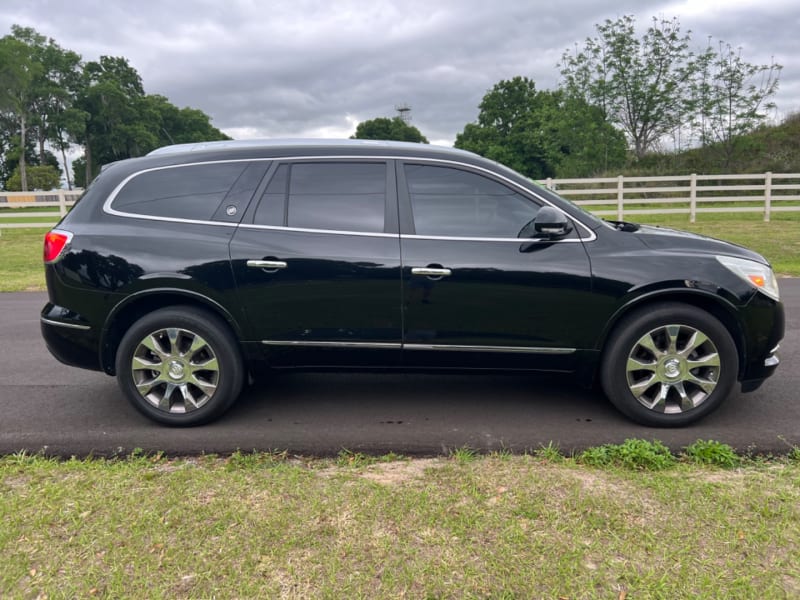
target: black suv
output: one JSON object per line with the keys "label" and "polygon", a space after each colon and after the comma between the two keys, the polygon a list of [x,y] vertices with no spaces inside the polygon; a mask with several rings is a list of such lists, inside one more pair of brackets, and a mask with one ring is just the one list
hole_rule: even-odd
{"label": "black suv", "polygon": [[245,381],[264,368],[499,369],[569,372],[589,385],[598,380],[611,401],[630,418],[647,425],[676,426],[689,423],[713,411],[740,381],[743,392],[755,389],[775,370],[785,322],[777,284],[767,260],[752,251],[721,241],[667,229],[600,220],[509,169],[467,152],[410,143],[347,141],[221,142],[173,146],[105,167],[80,201],[45,239],[44,256],[50,301],[41,312],[41,328],[51,354],[64,363],[116,375],[124,394],[146,416],[169,425],[194,425],[217,418],[235,401]]}

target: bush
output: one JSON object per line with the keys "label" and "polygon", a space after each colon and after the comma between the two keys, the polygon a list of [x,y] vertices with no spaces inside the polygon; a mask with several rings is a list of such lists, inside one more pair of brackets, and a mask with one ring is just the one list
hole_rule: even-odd
{"label": "bush", "polygon": [[[58,169],[50,165],[27,165],[26,170],[27,190],[50,190],[58,188],[60,184],[60,175]],[[6,182],[5,186],[8,191],[21,191],[23,188],[18,166]]]}
{"label": "bush", "polygon": [[627,439],[621,444],[608,444],[586,450],[579,457],[579,461],[592,466],[616,466],[636,470],[660,470],[668,468],[674,465],[676,460],[667,447],[659,441],[649,441],[637,439]]}
{"label": "bush", "polygon": [[712,465],[725,468],[731,468],[736,466],[740,463],[740,459],[731,446],[720,442],[710,440],[706,441],[702,440],[698,440],[685,448],[684,453],[689,460],[697,464]]}

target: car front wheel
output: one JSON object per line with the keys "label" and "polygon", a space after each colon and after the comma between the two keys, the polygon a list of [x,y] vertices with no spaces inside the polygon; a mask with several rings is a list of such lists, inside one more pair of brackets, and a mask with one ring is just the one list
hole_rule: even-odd
{"label": "car front wheel", "polygon": [[666,303],[648,307],[633,314],[617,326],[606,345],[601,368],[601,382],[606,395],[619,410],[637,422],[652,426],[682,426],[698,420],[717,408],[730,393],[737,379],[738,369],[738,353],[730,332],[712,315],[698,307],[677,303]]}
{"label": "car front wheel", "polygon": [[116,369],[118,382],[125,395],[138,410],[153,420],[172,426],[191,426],[208,422],[218,417],[229,408],[238,396],[243,385],[244,369],[238,346],[227,325],[211,313],[191,306],[176,306],[158,310],[143,317],[132,325],[121,340],[116,357]]}

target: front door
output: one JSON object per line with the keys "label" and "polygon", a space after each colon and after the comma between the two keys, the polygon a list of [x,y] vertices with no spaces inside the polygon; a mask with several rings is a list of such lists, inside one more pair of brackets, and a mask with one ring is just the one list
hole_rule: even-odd
{"label": "front door", "polygon": [[530,225],[542,202],[491,175],[469,168],[420,162],[401,165],[398,169],[402,231],[401,242],[403,267],[404,363],[410,366],[472,367],[571,370],[579,347],[586,303],[591,289],[590,264],[580,236],[589,231],[577,228],[559,241],[531,240]]}

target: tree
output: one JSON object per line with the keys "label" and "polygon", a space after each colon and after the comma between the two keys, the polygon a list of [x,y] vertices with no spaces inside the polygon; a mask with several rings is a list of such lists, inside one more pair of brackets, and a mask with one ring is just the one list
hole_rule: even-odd
{"label": "tree", "polygon": [[626,140],[624,134],[605,119],[601,108],[591,105],[579,98],[572,97],[560,91],[552,92],[554,101],[549,110],[553,133],[558,141],[561,155],[557,164],[556,173],[558,177],[587,177],[625,166],[628,157]]}
{"label": "tree", "polygon": [[[22,150],[20,146],[19,124],[15,116],[8,113],[0,113],[0,156],[0,188],[5,188],[6,182],[19,167]],[[36,163],[37,159],[34,142],[26,135],[25,158],[25,166]]]}
{"label": "tree", "polygon": [[776,108],[771,99],[777,91],[782,67],[773,61],[767,65],[754,65],[743,60],[740,49],[735,51],[731,45],[720,41],[718,51],[714,51],[709,41],[708,47],[697,59],[697,68],[690,90],[690,99],[693,115],[692,124],[697,131],[702,145],[719,144],[723,151],[725,167],[729,166],[736,140],[753,130],[767,118],[767,111]]}
{"label": "tree", "polygon": [[625,137],[603,120],[602,111],[577,98],[571,97],[559,91],[537,91],[533,80],[520,76],[499,82],[482,98],[477,123],[468,123],[456,139],[455,146],[476,153],[504,164],[531,178],[541,179],[558,175],[573,176],[586,175],[625,163]]}
{"label": "tree", "polygon": [[206,141],[226,140],[231,138],[218,129],[211,125],[209,116],[200,110],[187,107],[179,108],[168,101],[166,97],[158,95],[146,95],[145,100],[151,111],[159,116],[151,125],[157,138],[157,147],[173,144]]}
{"label": "tree", "polygon": [[[41,65],[34,59],[32,49],[26,44],[11,36],[4,36],[0,41],[0,111],[7,113],[14,119],[19,133],[19,147],[25,149],[27,144],[26,134],[32,111],[34,88],[33,84],[41,69]],[[25,152],[19,152],[19,167],[23,191],[27,191],[26,164]]]}
{"label": "tree", "polygon": [[[31,28],[12,25],[12,36],[27,45],[31,50],[33,60],[41,66],[32,82],[31,109],[31,130],[38,144],[38,164],[45,164],[46,160],[45,144],[49,142],[56,150],[61,151],[63,161],[66,166],[66,151],[69,145],[65,137],[66,126],[75,118],[75,110],[72,106],[78,91],[81,74],[80,63],[81,57],[76,53],[62,48],[51,38],[47,38]],[[71,183],[67,169],[67,182],[71,189]]]}
{"label": "tree", "polygon": [[[86,182],[90,182],[97,173],[96,166],[143,154],[157,146],[158,137],[152,130],[151,123],[158,118],[157,113],[146,103],[144,91],[139,73],[122,57],[101,56],[99,62],[90,62],[85,65],[83,73],[83,88],[76,102],[77,107],[89,115],[82,128],[72,132],[75,140],[84,146],[86,162]],[[80,126],[80,120],[75,123]]]}
{"label": "tree", "polygon": [[27,167],[26,172],[27,181],[23,188],[21,173],[19,168],[16,169],[10,178],[6,181],[6,189],[10,191],[27,191],[28,189],[41,190],[49,190],[58,188],[60,183],[60,174],[58,168],[50,164],[43,165],[32,165]]}
{"label": "tree", "polygon": [[403,121],[400,117],[386,118],[381,117],[365,121],[359,123],[354,134],[350,139],[394,140],[428,144],[428,140],[422,134],[419,129]]}
{"label": "tree", "polygon": [[162,96],[145,94],[140,76],[125,58],[102,56],[99,62],[88,62],[84,67],[83,88],[76,103],[77,111],[65,113],[65,126],[72,134],[73,139],[84,146],[84,160],[80,163],[85,169],[85,174],[75,180],[90,183],[101,165],[131,157],[141,156],[160,146],[175,143],[231,139],[210,124],[210,118],[200,110],[189,108],[179,109]]}
{"label": "tree", "polygon": [[626,15],[613,21],[609,20],[596,26],[597,37],[586,39],[583,48],[565,52],[560,64],[564,90],[600,108],[606,119],[621,128],[628,136],[636,156],[640,158],[662,138],[680,124],[685,108],[685,89],[696,68],[689,51],[690,34],[681,34],[679,20],[652,19],[652,24],[640,39],[636,37],[634,16]]}

